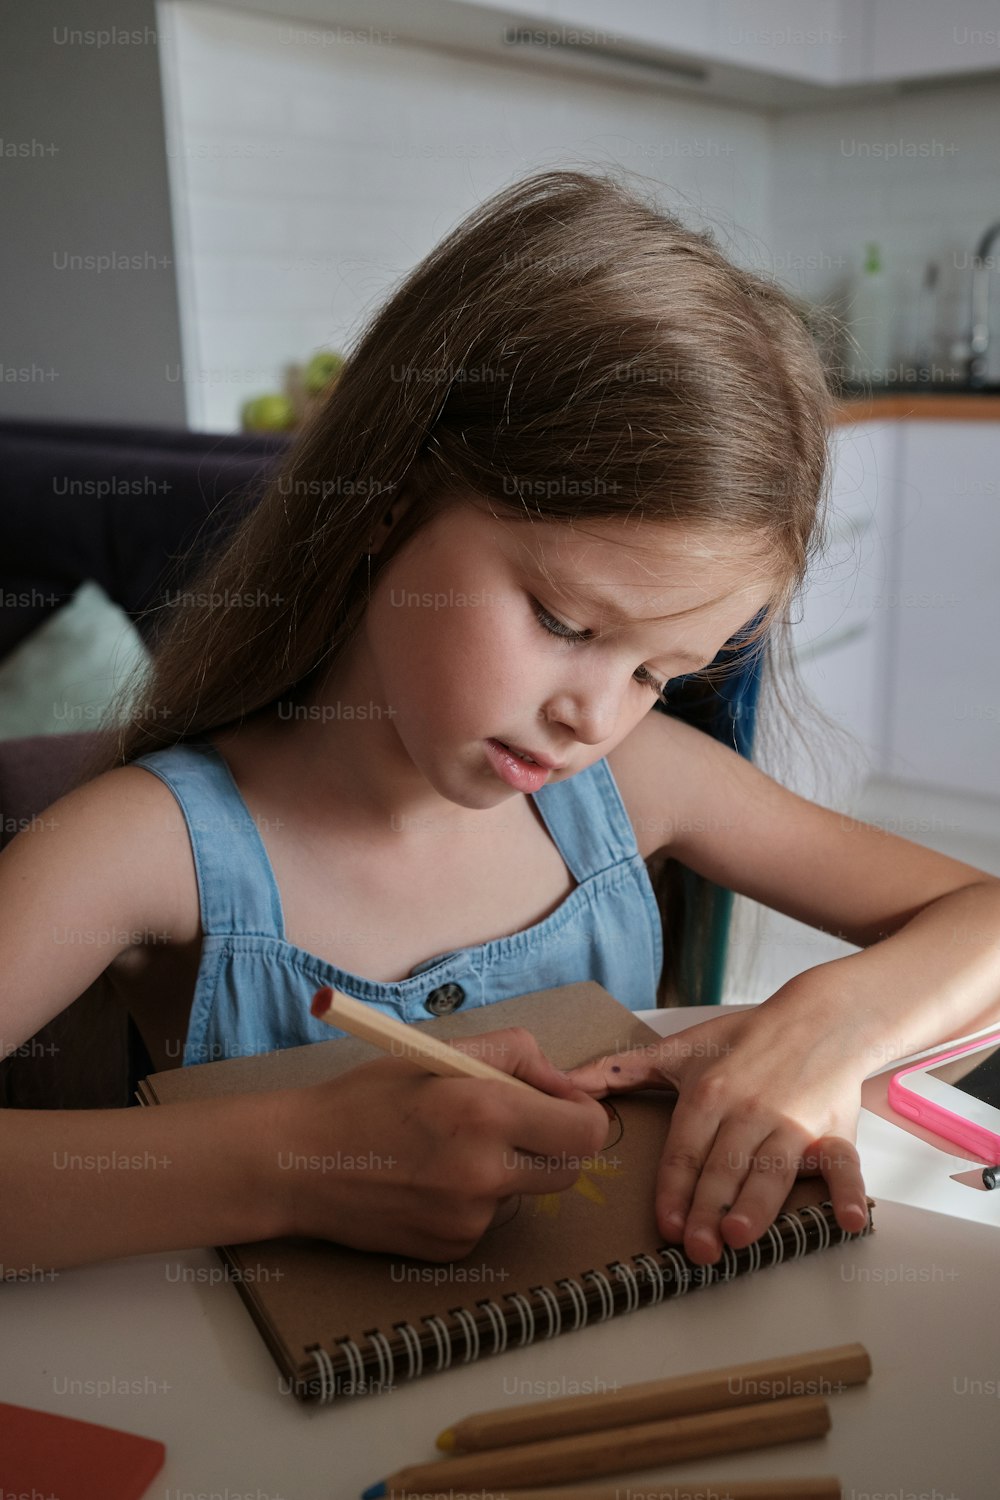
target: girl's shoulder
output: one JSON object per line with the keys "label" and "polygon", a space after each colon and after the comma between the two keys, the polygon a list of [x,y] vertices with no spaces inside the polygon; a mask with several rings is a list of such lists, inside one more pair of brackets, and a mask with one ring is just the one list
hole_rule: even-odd
{"label": "girl's shoulder", "polygon": [[46,812],[60,832],[53,846],[53,857],[76,870],[87,869],[88,877],[115,894],[123,910],[128,906],[132,912],[132,925],[124,929],[131,941],[114,958],[123,958],[128,949],[154,942],[186,943],[200,937],[200,916],[193,859],[187,827],[173,792],[161,779],[140,765],[131,764],[106,771],[63,797]]}
{"label": "girl's shoulder", "polygon": [[678,808],[679,768],[681,760],[692,752],[693,747],[685,735],[676,731],[688,728],[657,710],[651,710],[632,731],[606,758],[633,828],[639,853],[645,861],[665,849],[670,842]]}
{"label": "girl's shoulder", "polygon": [[124,845],[144,867],[153,867],[143,877],[149,910],[157,915],[153,938],[181,945],[201,939],[201,929],[197,882],[192,849],[186,823],[172,790],[158,777],[140,765],[127,765],[105,773],[110,780],[103,795],[120,810],[124,826],[121,835]]}
{"label": "girl's shoulder", "polygon": [[17,833],[0,855],[0,976],[12,1030],[25,1040],[85,991],[104,970],[128,963],[130,957],[155,942],[165,947],[187,944],[201,930],[197,894],[186,830],[169,789],[140,766],[110,769],[60,797]]}
{"label": "girl's shoulder", "polygon": [[[735,857],[733,839],[749,832],[760,834],[759,820],[772,824],[793,819],[796,811],[810,805],[772,779],[736,750],[688,722],[652,709],[620,745],[607,756],[644,860],[665,853],[702,872],[701,860],[728,865]],[[747,857],[757,858],[752,840]]]}

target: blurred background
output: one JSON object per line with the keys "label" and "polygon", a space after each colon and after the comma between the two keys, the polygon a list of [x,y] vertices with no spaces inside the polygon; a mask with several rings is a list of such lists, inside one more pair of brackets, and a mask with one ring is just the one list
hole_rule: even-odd
{"label": "blurred background", "polygon": [[[0,741],[94,728],[118,676],[150,648],[144,610],[162,598],[162,566],[238,485],[248,486],[284,445],[371,313],[399,279],[486,195],[541,166],[624,167],[661,186],[660,203],[695,227],[710,227],[726,254],[840,316],[849,334],[820,348],[841,403],[830,443],[834,468],[831,546],[805,593],[795,635],[798,666],[819,708],[852,735],[853,756],[832,739],[833,779],[818,783],[808,754],[789,745],[781,778],[801,792],[1000,875],[1000,276],[1000,0],[526,0],[510,7],[467,0],[54,0],[6,7],[0,71],[0,183],[6,232],[0,244],[0,485]],[[769,985],[850,948],[771,914],[754,984]],[[738,899],[733,930],[756,915]]]}

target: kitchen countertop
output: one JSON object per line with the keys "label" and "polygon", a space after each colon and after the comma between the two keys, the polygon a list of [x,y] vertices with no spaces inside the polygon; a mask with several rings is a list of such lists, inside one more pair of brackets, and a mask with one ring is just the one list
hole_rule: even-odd
{"label": "kitchen countertop", "polygon": [[870,398],[853,398],[840,400],[833,423],[840,425],[881,418],[939,421],[1000,421],[1000,394],[970,394],[966,392],[902,392],[894,391],[884,393],[874,392]]}

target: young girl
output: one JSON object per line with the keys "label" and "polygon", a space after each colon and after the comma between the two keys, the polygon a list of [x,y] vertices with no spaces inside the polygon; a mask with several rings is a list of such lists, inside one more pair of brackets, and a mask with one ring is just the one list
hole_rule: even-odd
{"label": "young girl", "polygon": [[[629,1008],[651,1007],[664,983],[662,932],[646,862],[668,856],[704,877],[848,940],[862,951],[808,970],[757,1006],[703,1023],[656,1048],[560,1074],[523,1030],[496,1031],[463,1046],[538,1086],[528,1103],[504,1086],[437,1078],[398,1058],[382,1058],[321,1086],[138,1111],[7,1111],[0,1141],[3,1264],[65,1266],[119,1254],[300,1233],[434,1260],[469,1254],[507,1196],[563,1190],[607,1135],[602,1093],[664,1085],[678,1091],[655,1202],[660,1231],[702,1264],[765,1233],[799,1171],[824,1173],[841,1226],[856,1231],[866,1218],[855,1139],[860,1081],[877,1063],[1000,1019],[1000,880],[785,791],[732,749],[652,706],[671,680],[705,668],[737,636],[743,653],[777,642],[820,535],[831,401],[810,331],[796,303],[610,176],[553,170],[514,184],[468,218],[410,274],[374,319],[264,497],[177,598],[147,679],[133,685],[84,780],[0,858],[2,1033],[8,1050],[29,1038],[102,973],[137,1020],[157,1069],[331,1039],[308,1002],[327,983],[409,1023],[575,980],[596,979]],[[57,1172],[68,1139],[80,1156],[131,1160],[133,1171]],[[52,943],[69,914],[81,930],[114,933],[114,944]],[[292,1155],[345,1162],[332,1172],[283,1172]]]}

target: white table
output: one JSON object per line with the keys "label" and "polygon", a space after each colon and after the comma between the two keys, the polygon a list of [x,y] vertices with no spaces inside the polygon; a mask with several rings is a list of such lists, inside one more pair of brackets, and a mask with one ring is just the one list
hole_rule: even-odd
{"label": "white table", "polygon": [[[434,1458],[435,1433],[467,1412],[536,1398],[548,1390],[613,1387],[629,1382],[859,1340],[870,1350],[874,1368],[870,1383],[830,1396],[832,1429],[824,1439],[631,1474],[617,1481],[624,1497],[672,1481],[838,1474],[846,1500],[991,1500],[1000,1494],[1000,1327],[994,1278],[1000,1259],[1000,1194],[955,1180],[963,1174],[978,1182],[974,1158],[948,1152],[912,1123],[888,1117],[885,1070],[865,1082],[859,1145],[867,1190],[877,1202],[874,1235],[520,1350],[422,1379],[385,1395],[308,1408],[280,1391],[278,1371],[233,1286],[217,1281],[222,1268],[213,1250],[143,1255],[57,1273],[51,1280],[2,1284],[0,1398],[121,1428],[165,1441],[168,1458],[149,1495],[229,1500],[354,1500],[364,1487],[397,1467]],[[664,1035],[733,1007],[642,1012],[643,1019]]]}

